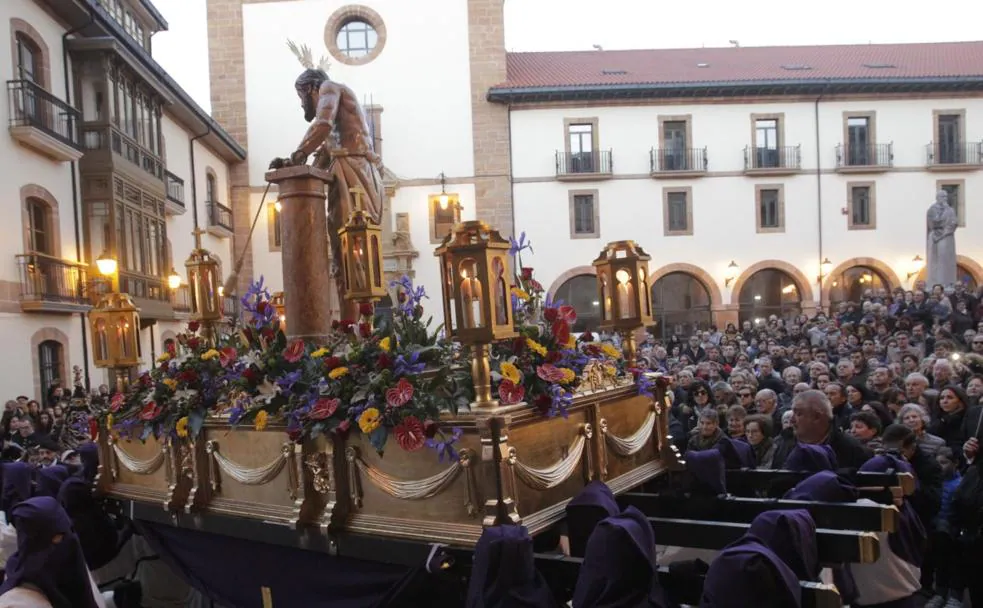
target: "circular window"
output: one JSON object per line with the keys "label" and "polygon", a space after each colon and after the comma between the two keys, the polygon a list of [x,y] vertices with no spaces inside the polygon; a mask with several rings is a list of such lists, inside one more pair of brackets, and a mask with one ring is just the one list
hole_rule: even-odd
{"label": "circular window", "polygon": [[329,51],[336,60],[347,65],[362,65],[375,59],[381,52],[386,40],[386,28],[381,18],[375,11],[364,6],[351,5],[338,9],[330,18],[325,28],[325,43]]}

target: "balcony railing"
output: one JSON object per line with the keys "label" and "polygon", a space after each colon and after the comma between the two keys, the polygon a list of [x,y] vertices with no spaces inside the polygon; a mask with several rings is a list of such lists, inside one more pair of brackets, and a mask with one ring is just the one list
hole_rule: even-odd
{"label": "balcony railing", "polygon": [[926,145],[927,165],[931,167],[938,167],[948,165],[983,165],[983,142],[965,143],[932,143]]}
{"label": "balcony railing", "polygon": [[706,172],[708,166],[707,147],[702,148],[651,148],[650,153],[650,170],[652,174],[663,173]]}
{"label": "balcony railing", "polygon": [[28,253],[15,256],[19,270],[20,296],[22,303],[52,303],[82,305],[88,305],[86,290],[86,265],[64,260],[39,253]]}
{"label": "balcony railing", "polygon": [[115,126],[103,124],[104,125],[84,125],[82,129],[82,139],[85,150],[105,150],[109,149],[156,178],[163,181],[164,177],[163,163],[161,158],[139,144],[132,138]]}
{"label": "balcony railing", "polygon": [[185,201],[184,180],[178,177],[169,171],[165,171],[165,178],[166,196],[167,200],[172,202],[182,207],[185,207]]}
{"label": "balcony railing", "polygon": [[35,83],[27,80],[12,80],[7,82],[10,127],[33,127],[62,143],[76,150],[83,150],[79,133],[80,112],[54,96]]}
{"label": "balcony railing", "polygon": [[159,277],[153,277],[123,270],[121,269],[118,274],[119,278],[119,290],[137,298],[144,298],[161,302],[168,302],[169,300],[163,279]]}
{"label": "balcony railing", "polygon": [[762,170],[787,170],[794,171],[801,168],[801,159],[800,146],[786,146],[774,148],[763,148],[748,146],[745,150],[745,170],[749,171]]}
{"label": "balcony railing", "polygon": [[849,169],[854,168],[858,169],[871,168],[889,168],[893,166],[893,143],[886,144],[850,145],[839,144],[836,148],[836,169]]}
{"label": "balcony railing", "polygon": [[560,177],[583,176],[612,173],[612,150],[574,153],[569,154],[556,151],[556,175]]}
{"label": "balcony railing", "polygon": [[224,205],[215,201],[207,201],[209,217],[209,222],[210,226],[221,228],[229,231],[233,231],[233,219],[232,210]]}

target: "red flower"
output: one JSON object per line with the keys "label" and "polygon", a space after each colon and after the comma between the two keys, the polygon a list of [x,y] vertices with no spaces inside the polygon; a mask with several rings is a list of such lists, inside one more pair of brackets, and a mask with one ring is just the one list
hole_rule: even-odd
{"label": "red flower", "polygon": [[391,407],[399,407],[404,405],[412,399],[414,392],[414,386],[405,378],[400,378],[396,386],[387,390],[386,397],[387,404]]}
{"label": "red flower", "polygon": [[226,347],[221,349],[219,357],[221,365],[224,367],[227,367],[235,361],[237,357],[237,350],[233,347]]}
{"label": "red flower", "polygon": [[547,382],[554,383],[560,382],[564,377],[563,371],[549,363],[546,363],[537,367],[537,373],[538,377]]}
{"label": "red flower", "polygon": [[301,359],[305,353],[305,346],[303,340],[297,339],[288,344],[283,354],[283,358],[290,363],[295,363]]}
{"label": "red flower", "polygon": [[359,304],[359,314],[364,317],[365,316],[369,316],[373,315],[374,309],[371,303],[364,302]]}
{"label": "red flower", "polygon": [[438,423],[429,419],[424,422],[424,432],[427,438],[433,438],[436,434],[440,427]]}
{"label": "red flower", "polygon": [[176,378],[177,380],[182,381],[188,384],[195,383],[198,379],[198,375],[196,371],[192,370],[186,370],[179,373]]}
{"label": "red flower", "polygon": [[344,320],[344,319],[340,321],[339,328],[342,332],[346,332],[346,333],[351,331],[354,324],[353,320]]}
{"label": "red flower", "polygon": [[163,409],[163,408],[154,402],[150,402],[143,407],[139,415],[140,420],[149,421],[154,419],[160,415]]}
{"label": "red flower", "polygon": [[564,305],[559,307],[559,314],[560,318],[571,324],[576,322],[577,316],[575,309],[569,305]]}
{"label": "red flower", "polygon": [[194,333],[198,331],[200,327],[200,323],[197,321],[190,321],[187,327],[189,332]]}
{"label": "red flower", "polygon": [[551,330],[557,342],[561,345],[565,347],[569,341],[570,335],[570,324],[566,320],[558,319],[552,323]]}
{"label": "red flower", "polygon": [[595,344],[589,344],[584,348],[587,355],[594,356],[598,356],[602,353],[600,347]]}
{"label": "red flower", "polygon": [[561,353],[557,351],[551,351],[547,353],[545,358],[546,362],[552,364],[559,362],[562,357]]}
{"label": "red flower", "polygon": [[95,440],[98,436],[99,429],[99,425],[98,421],[94,418],[89,418],[89,435],[91,439]]}
{"label": "red flower", "polygon": [[529,290],[532,292],[543,292],[544,290],[542,284],[535,279],[530,279],[528,283]]}
{"label": "red flower", "polygon": [[499,385],[499,394],[500,400],[503,405],[510,405],[521,402],[525,395],[525,391],[524,386],[515,384],[509,380],[503,380]]}
{"label": "red flower", "polygon": [[197,350],[201,344],[201,340],[197,337],[192,337],[188,339],[188,347],[193,350]]}
{"label": "red flower", "polygon": [[526,346],[525,338],[521,337],[517,337],[512,340],[512,349],[515,354],[518,355],[522,353],[525,350]]}
{"label": "red flower", "polygon": [[335,398],[320,398],[315,403],[308,415],[309,418],[315,420],[324,420],[334,414],[340,403],[339,399]]}
{"label": "red flower", "polygon": [[594,337],[592,333],[590,331],[586,331],[580,336],[580,340],[586,342],[590,342],[594,341]]}
{"label": "red flower", "polygon": [[547,415],[551,407],[552,403],[551,398],[547,395],[541,395],[534,401],[534,406],[541,415]]}
{"label": "red flower", "polygon": [[268,327],[264,327],[264,328],[260,330],[260,337],[268,343],[268,342],[272,341],[275,337],[275,332],[272,328]]}
{"label": "red flower", "polygon": [[251,366],[243,372],[243,376],[249,383],[254,385],[259,383],[262,379],[262,373],[256,368]]}
{"label": "red flower", "polygon": [[402,420],[400,424],[395,427],[394,432],[395,439],[402,449],[406,451],[415,451],[420,449],[424,444],[426,440],[424,425],[415,416],[408,416]]}
{"label": "red flower", "polygon": [[303,433],[303,427],[298,427],[296,428],[292,428],[287,431],[288,439],[295,442],[299,440]]}
{"label": "red flower", "polygon": [[393,363],[393,359],[389,355],[385,353],[381,353],[378,357],[376,362],[376,366],[377,370],[389,369]]}
{"label": "red flower", "polygon": [[117,391],[112,397],[110,403],[110,410],[115,413],[116,411],[117,413],[124,403],[125,397],[123,393]]}
{"label": "red flower", "polygon": [[526,281],[531,280],[533,276],[533,268],[529,267],[521,267],[521,278]]}
{"label": "red flower", "polygon": [[559,314],[557,308],[546,308],[543,313],[544,317],[547,322],[552,323],[558,318]]}
{"label": "red flower", "polygon": [[168,341],[165,346],[166,350],[173,358],[176,354],[176,343],[173,341]]}
{"label": "red flower", "polygon": [[370,323],[358,323],[358,329],[359,335],[363,338],[367,338],[371,336],[372,330]]}
{"label": "red flower", "polygon": [[348,436],[350,429],[350,421],[347,419],[343,419],[334,430],[334,432],[339,438],[344,439]]}
{"label": "red flower", "polygon": [[325,370],[329,371],[341,365],[341,358],[334,356],[330,356],[325,358],[323,363]]}

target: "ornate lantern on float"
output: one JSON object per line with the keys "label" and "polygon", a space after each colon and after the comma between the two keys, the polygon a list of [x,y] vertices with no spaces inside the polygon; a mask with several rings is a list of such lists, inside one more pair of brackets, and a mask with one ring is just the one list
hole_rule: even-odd
{"label": "ornate lantern on float", "polygon": [[194,231],[195,247],[185,263],[187,269],[190,288],[191,302],[191,319],[201,323],[206,340],[214,341],[214,325],[222,319],[223,313],[223,305],[221,289],[220,264],[213,254],[202,247],[200,235],[204,232],[199,229]]}
{"label": "ornate lantern on float", "polygon": [[275,310],[281,331],[286,332],[285,300],[285,294],[282,290],[272,293],[270,301]]}
{"label": "ornate lantern on float", "polygon": [[363,188],[355,187],[349,190],[355,198],[353,208],[346,224],[338,232],[341,239],[343,277],[346,299],[360,303],[370,303],[387,296],[387,291],[383,284],[381,240],[382,231],[379,225],[372,221],[363,209],[362,202]]}
{"label": "ornate lantern on float", "polygon": [[466,221],[455,226],[434,253],[440,260],[445,327],[449,336],[473,347],[472,371],[478,407],[494,407],[499,404],[491,399],[488,345],[495,341],[515,337],[510,284],[512,275],[509,258],[510,242],[482,221]]}
{"label": "ornate lantern on float", "polygon": [[100,272],[110,279],[112,287],[109,292],[103,294],[97,304],[89,313],[90,328],[93,338],[93,357],[95,365],[100,368],[110,368],[116,370],[117,389],[121,391],[125,389],[125,375],[121,371],[139,365],[138,334],[140,326],[139,311],[128,294],[118,292],[117,262],[105,253],[96,261]]}
{"label": "ornate lantern on float", "polygon": [[650,289],[648,283],[648,262],[652,259],[633,240],[610,242],[592,264],[597,269],[597,279],[601,313],[600,329],[618,331],[623,337],[626,360],[631,367],[635,365],[636,350],[635,331],[653,323]]}

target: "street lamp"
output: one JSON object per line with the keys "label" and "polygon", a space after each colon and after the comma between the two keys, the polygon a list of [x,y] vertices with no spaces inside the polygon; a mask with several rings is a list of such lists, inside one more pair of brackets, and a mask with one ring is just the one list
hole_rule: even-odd
{"label": "street lamp", "polygon": [[99,301],[89,313],[90,330],[93,336],[93,358],[96,366],[100,368],[113,368],[116,372],[117,391],[125,390],[126,378],[122,371],[140,364],[138,351],[139,311],[128,294],[118,292],[118,262],[105,251],[96,261],[99,272],[111,280],[112,289],[101,296]]}
{"label": "street lamp", "polygon": [[725,287],[729,287],[732,282],[736,279],[739,274],[740,268],[736,261],[732,260],[728,266],[726,270],[725,277]]}
{"label": "street lamp", "polygon": [[118,264],[116,259],[110,255],[108,251],[104,251],[96,260],[96,264],[100,274],[108,278],[113,278],[116,273],[118,268]]}
{"label": "street lamp", "polygon": [[925,263],[923,259],[920,255],[916,255],[912,260],[911,265],[911,270],[907,274],[907,280],[911,281],[910,280],[918,275],[924,267]]}
{"label": "street lamp", "polygon": [[173,267],[172,268],[168,277],[168,285],[171,290],[177,290],[181,286],[182,280],[181,276],[177,272]]}

